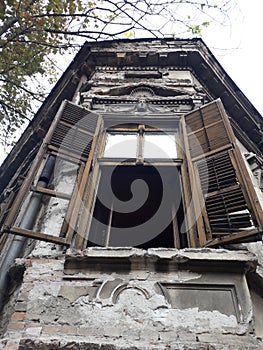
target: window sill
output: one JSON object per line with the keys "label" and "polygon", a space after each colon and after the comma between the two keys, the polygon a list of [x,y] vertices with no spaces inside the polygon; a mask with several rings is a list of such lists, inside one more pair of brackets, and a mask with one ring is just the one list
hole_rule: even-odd
{"label": "window sill", "polygon": [[198,248],[194,249],[189,248],[185,249],[165,248],[151,248],[147,250],[129,247],[114,248],[92,247],[82,251],[72,249],[68,249],[65,259],[65,274],[73,274],[97,270],[102,271],[119,271],[128,272],[134,269],[154,271],[158,264],[158,269],[167,272],[173,270],[185,270],[221,272],[244,272],[256,270],[257,262],[255,255],[247,251],[230,251],[223,249]]}

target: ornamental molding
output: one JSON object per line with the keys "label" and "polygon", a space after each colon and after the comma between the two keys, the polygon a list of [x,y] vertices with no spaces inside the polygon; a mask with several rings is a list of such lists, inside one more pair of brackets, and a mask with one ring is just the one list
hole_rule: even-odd
{"label": "ornamental molding", "polygon": [[171,97],[187,95],[194,95],[196,92],[195,88],[190,89],[181,87],[176,87],[172,84],[158,83],[151,83],[147,84],[143,83],[133,83],[116,85],[109,87],[105,88],[98,86],[95,84],[92,85],[92,90],[90,84],[88,90],[81,93],[81,95],[84,99],[97,96],[97,97],[101,96],[116,97],[134,98],[133,94],[134,95],[138,94],[139,95],[144,93],[148,95],[147,97],[154,97],[163,98]]}
{"label": "ornamental molding", "polygon": [[155,99],[151,100],[148,98],[143,98],[127,100],[128,99],[122,100],[118,98],[113,99],[111,98],[98,98],[86,99],[82,104],[84,107],[95,110],[99,113],[122,113],[151,115],[154,114],[167,114],[190,111],[195,107],[203,105],[203,99],[199,98],[189,98],[189,96],[182,96],[182,98],[165,99],[161,100],[155,97]]}
{"label": "ornamental molding", "polygon": [[189,111],[202,105],[206,100],[206,95],[193,89],[180,89],[162,84],[146,84],[125,84],[116,87],[105,89],[94,89],[87,92],[82,92],[81,96],[82,100],[81,104],[85,107],[90,108],[102,113],[122,113],[122,112],[151,114],[166,113],[175,113]]}

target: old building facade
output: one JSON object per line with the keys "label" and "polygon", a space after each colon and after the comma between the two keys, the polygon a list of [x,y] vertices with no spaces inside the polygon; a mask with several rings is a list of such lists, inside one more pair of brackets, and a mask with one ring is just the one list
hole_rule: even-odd
{"label": "old building facade", "polygon": [[148,39],[86,43],[54,88],[1,168],[1,224],[0,259],[1,345],[3,349],[232,349],[261,349],[263,333],[263,262],[262,245],[263,119],[230,78],[201,40],[152,40]]}

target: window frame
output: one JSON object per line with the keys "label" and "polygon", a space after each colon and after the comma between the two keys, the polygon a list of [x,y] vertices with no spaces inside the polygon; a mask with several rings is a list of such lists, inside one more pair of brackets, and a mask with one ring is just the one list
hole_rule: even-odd
{"label": "window frame", "polygon": [[[122,158],[126,157],[126,159],[136,159],[136,163],[143,163],[144,160],[152,160],[150,161],[159,160],[167,160],[172,159],[174,160],[178,158],[177,156],[178,154],[176,141],[178,138],[178,132],[172,130],[164,132],[163,130],[157,129],[147,129],[145,124],[138,124],[138,126],[136,129],[132,128],[124,128],[120,131],[119,129],[111,129],[106,131],[106,141],[105,145],[104,152],[101,156],[101,158]],[[104,155],[107,151],[107,144],[109,135],[118,135],[122,136],[129,135],[135,136],[134,145],[135,148],[133,152],[135,156],[118,156]],[[158,156],[160,157],[154,156],[150,157],[146,155],[147,139],[150,136],[159,136],[157,135],[164,136],[170,136],[174,137],[174,145],[173,145],[176,156],[173,157],[168,155],[164,156]]]}
{"label": "window frame", "polygon": [[[165,166],[180,167],[180,182],[182,203],[184,212],[185,210],[186,201],[184,195],[183,184],[184,182],[182,173],[186,174],[186,170],[182,170],[185,166],[184,154],[182,148],[177,145],[178,138],[182,139],[181,132],[179,126],[179,119],[172,115],[163,117],[158,120],[153,117],[148,117],[146,122],[143,116],[137,121],[134,115],[130,115],[129,120],[134,120],[134,123],[127,123],[127,116],[119,117],[117,123],[112,117],[112,116],[102,115],[104,122],[104,130],[102,135],[100,135],[99,146],[96,160],[94,162],[93,170],[86,189],[87,199],[84,205],[86,214],[82,214],[82,218],[79,224],[78,231],[75,242],[76,248],[81,249],[85,249],[88,242],[88,238],[92,223],[92,217],[95,207],[98,190],[100,182],[102,168],[104,167],[118,165],[127,166]],[[142,143],[140,132],[140,127],[147,132],[166,134],[175,134],[176,147],[178,158],[144,158],[137,154],[136,158],[128,159],[117,157],[105,157],[104,152],[107,140],[107,133],[138,133],[139,142]],[[175,234],[175,228],[173,227],[174,244],[174,248],[180,249],[179,238],[177,234]],[[146,123],[155,125],[151,130],[144,126],[148,124]],[[192,235],[187,232],[188,247],[190,245],[189,237]],[[191,241],[195,247],[196,245],[196,240],[191,237]]]}
{"label": "window frame", "polygon": [[[106,146],[107,138],[107,134],[136,134],[137,136],[136,157],[130,159],[131,163],[134,160],[137,164],[141,164],[145,163],[144,160],[149,161],[152,163],[170,163],[178,161],[182,159],[180,151],[178,150],[178,146],[177,142],[179,138],[181,141],[181,135],[179,135],[179,124],[178,120],[173,120],[173,124],[170,117],[170,116],[163,117],[159,122],[153,117],[150,119],[145,120],[141,118],[137,121],[131,114],[130,118],[135,121],[132,123],[127,123],[126,118],[121,119],[119,116],[118,120],[118,124],[112,122],[113,126],[111,125],[107,127],[107,116],[103,116],[105,126],[104,133],[102,141],[103,145],[100,149],[98,156],[100,162],[108,162],[128,159],[123,157],[110,157],[104,156],[104,151]],[[144,152],[145,136],[153,134],[168,135],[174,135],[175,139],[175,146],[177,157],[144,157]],[[147,123],[149,124],[153,124],[152,128],[147,127]]]}

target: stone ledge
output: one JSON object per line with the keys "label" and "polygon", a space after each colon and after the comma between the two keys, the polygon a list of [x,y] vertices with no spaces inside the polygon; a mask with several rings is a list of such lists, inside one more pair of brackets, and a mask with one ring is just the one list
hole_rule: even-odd
{"label": "stone ledge", "polygon": [[157,263],[163,269],[171,269],[176,270],[185,269],[207,271],[250,272],[255,271],[257,266],[257,261],[256,257],[253,253],[243,250],[237,251],[221,249],[202,248],[198,249],[183,249],[181,250],[169,248],[151,248],[147,250],[127,247],[121,248],[109,248],[93,247],[82,251],[73,249],[68,250],[65,257],[65,270],[106,270],[117,270],[129,271],[135,268],[137,269],[154,271]]}
{"label": "stone ledge", "polygon": [[149,343],[141,342],[141,341],[130,343],[119,341],[111,342],[95,341],[85,341],[77,340],[73,337],[70,339],[33,339],[28,338],[21,339],[17,350],[53,350],[57,349],[70,350],[143,350],[166,350],[169,346],[169,349],[176,350],[243,350],[245,349],[258,350],[262,349],[262,342],[259,341],[252,337],[246,337],[237,339],[235,336],[224,340],[224,338],[210,339],[210,337],[204,341],[196,340],[198,341],[181,342],[180,340],[174,341],[170,341],[168,345],[160,341],[152,341]]}

